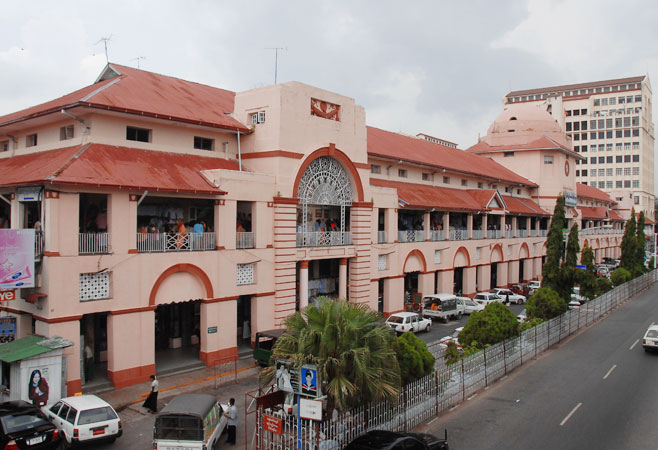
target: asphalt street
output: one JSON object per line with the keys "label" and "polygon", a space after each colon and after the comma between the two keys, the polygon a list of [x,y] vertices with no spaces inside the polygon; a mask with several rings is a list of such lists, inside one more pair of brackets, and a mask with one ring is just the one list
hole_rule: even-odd
{"label": "asphalt street", "polygon": [[451,449],[591,449],[658,449],[658,382],[658,354],[645,353],[641,344],[641,339],[648,326],[658,321],[658,284],[581,332],[564,341],[513,372],[507,377],[431,423],[426,430],[440,436],[447,427]]}

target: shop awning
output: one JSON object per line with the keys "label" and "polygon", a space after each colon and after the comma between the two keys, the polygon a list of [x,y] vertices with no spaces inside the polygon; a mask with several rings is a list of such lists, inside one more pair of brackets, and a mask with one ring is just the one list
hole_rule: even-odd
{"label": "shop awning", "polygon": [[0,345],[0,361],[10,363],[26,359],[55,350],[72,346],[73,342],[60,337],[47,337],[35,335],[31,335],[11,342]]}

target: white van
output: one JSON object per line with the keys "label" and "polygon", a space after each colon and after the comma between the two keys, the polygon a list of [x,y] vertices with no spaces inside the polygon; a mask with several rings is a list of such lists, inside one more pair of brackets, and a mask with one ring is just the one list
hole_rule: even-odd
{"label": "white van", "polygon": [[153,448],[164,449],[190,450],[194,449],[203,450],[214,448],[226,426],[228,420],[222,413],[228,409],[228,405],[221,406],[213,395],[205,394],[182,394],[177,396],[163,408],[156,418],[153,435]]}
{"label": "white van", "polygon": [[464,307],[457,302],[457,298],[454,294],[442,293],[437,293],[439,294],[428,295],[423,298],[423,316],[432,319],[439,319],[447,321],[449,319],[460,319],[464,312]]}

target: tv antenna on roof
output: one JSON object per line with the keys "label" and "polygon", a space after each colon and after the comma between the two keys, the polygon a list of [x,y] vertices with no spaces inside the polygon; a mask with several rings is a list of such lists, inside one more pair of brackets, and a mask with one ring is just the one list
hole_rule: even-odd
{"label": "tv antenna on roof", "polygon": [[103,42],[104,46],[105,54],[106,58],[106,62],[109,63],[108,51],[107,47],[107,43],[111,40],[112,36],[111,34],[109,37],[103,37],[98,40],[95,45],[100,44],[98,43]]}
{"label": "tv antenna on roof", "polygon": [[133,61],[137,60],[137,67],[139,70],[140,66],[140,60],[145,59],[147,58],[143,56],[139,56],[130,60]]}
{"label": "tv antenna on roof", "polygon": [[278,47],[274,48],[264,48],[266,49],[275,51],[275,63],[274,80],[274,84],[277,84],[277,80],[278,62],[278,51],[281,50],[287,50],[287,47],[284,48]]}

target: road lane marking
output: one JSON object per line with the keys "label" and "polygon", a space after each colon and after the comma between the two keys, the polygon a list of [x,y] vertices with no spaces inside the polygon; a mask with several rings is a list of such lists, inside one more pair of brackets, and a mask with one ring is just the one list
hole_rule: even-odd
{"label": "road lane marking", "polygon": [[632,345],[629,349],[629,350],[633,350],[633,349],[637,344],[639,341],[639,339],[637,339]]}
{"label": "road lane marking", "polygon": [[615,365],[613,365],[606,374],[603,378],[605,380],[617,366]]}
{"label": "road lane marking", "polygon": [[563,426],[571,417],[582,405],[582,403],[578,403],[568,415],[564,418],[560,424],[560,426]]}

